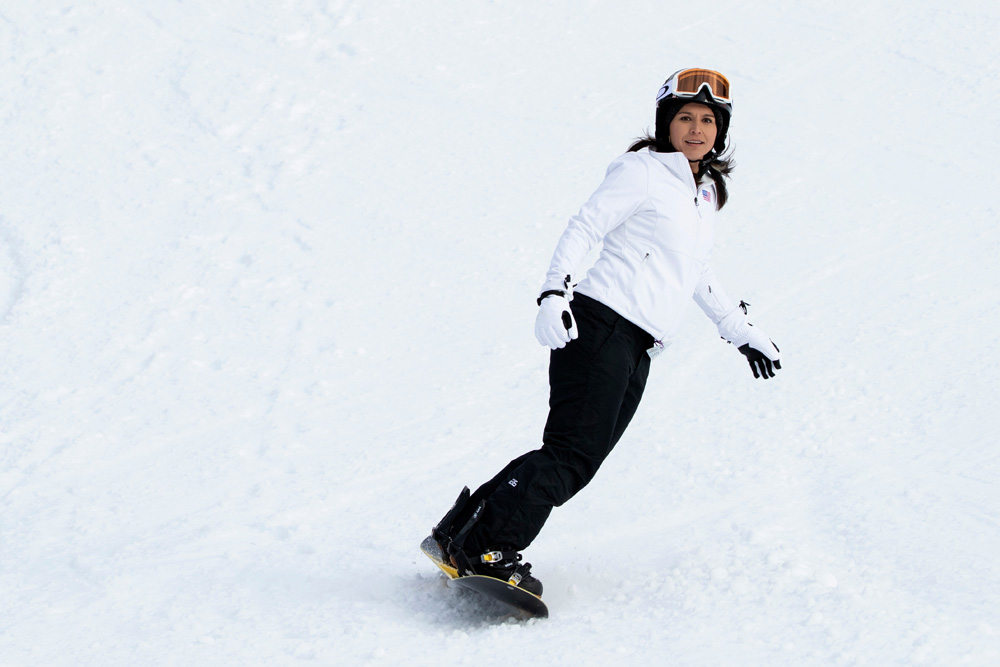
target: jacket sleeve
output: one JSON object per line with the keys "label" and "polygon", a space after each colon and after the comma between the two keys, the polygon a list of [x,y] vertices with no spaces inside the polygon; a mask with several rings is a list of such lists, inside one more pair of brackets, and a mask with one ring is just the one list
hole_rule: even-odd
{"label": "jacket sleeve", "polygon": [[715,277],[710,265],[706,264],[694,293],[694,299],[706,315],[717,327],[721,337],[739,347],[749,340],[749,326],[745,310],[728,296]]}
{"label": "jacket sleeve", "polygon": [[540,291],[565,289],[565,278],[573,274],[592,248],[602,241],[605,236],[635,213],[648,198],[648,171],[646,166],[635,153],[627,153],[611,163],[601,184],[576,215],[572,216],[558,242],[550,263],[545,282]]}

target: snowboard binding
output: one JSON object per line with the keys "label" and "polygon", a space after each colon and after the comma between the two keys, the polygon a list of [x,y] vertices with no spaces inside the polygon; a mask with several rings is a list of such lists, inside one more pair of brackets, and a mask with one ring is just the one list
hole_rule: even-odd
{"label": "snowboard binding", "polygon": [[499,579],[514,587],[518,587],[540,597],[543,589],[542,583],[531,574],[531,563],[521,563],[523,557],[514,547],[507,545],[493,546],[483,553],[470,555],[465,548],[465,542],[472,529],[481,517],[487,500],[480,500],[470,511],[471,491],[465,486],[451,509],[432,530],[431,534],[446,559],[457,569],[459,576],[483,575]]}

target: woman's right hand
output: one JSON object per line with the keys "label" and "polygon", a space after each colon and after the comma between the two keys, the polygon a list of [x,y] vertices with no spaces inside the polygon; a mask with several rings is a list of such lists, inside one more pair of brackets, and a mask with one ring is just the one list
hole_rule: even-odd
{"label": "woman's right hand", "polygon": [[545,297],[540,303],[535,325],[535,336],[539,343],[554,350],[562,348],[567,344],[578,337],[577,326],[571,310],[569,301],[563,296],[552,294]]}

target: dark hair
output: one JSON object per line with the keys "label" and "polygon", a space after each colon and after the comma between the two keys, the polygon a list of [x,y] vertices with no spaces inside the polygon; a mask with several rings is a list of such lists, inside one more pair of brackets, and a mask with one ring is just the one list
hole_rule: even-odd
{"label": "dark hair", "polygon": [[[728,193],[725,181],[736,166],[732,156],[725,153],[717,155],[712,151],[701,162],[695,179],[699,184],[706,175],[712,179],[716,187],[718,199],[717,209],[721,210],[728,201]],[[669,145],[664,146],[653,136],[648,131],[640,137],[629,147],[628,152],[635,152],[648,147],[653,151],[666,153],[677,152],[675,148]]]}

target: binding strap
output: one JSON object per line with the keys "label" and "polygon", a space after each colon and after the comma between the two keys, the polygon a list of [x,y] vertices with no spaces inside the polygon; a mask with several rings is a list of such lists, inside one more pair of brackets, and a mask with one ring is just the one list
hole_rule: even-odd
{"label": "binding strap", "polygon": [[482,554],[480,558],[482,563],[496,565],[508,560],[516,562],[521,560],[522,555],[515,551],[501,551],[492,551]]}
{"label": "binding strap", "polygon": [[471,563],[463,548],[466,539],[472,528],[480,517],[486,503],[485,499],[479,502],[469,519],[458,533],[454,537],[448,545],[448,553],[453,559],[461,575],[474,573]]}

